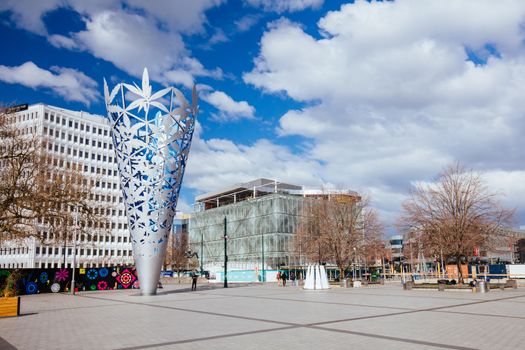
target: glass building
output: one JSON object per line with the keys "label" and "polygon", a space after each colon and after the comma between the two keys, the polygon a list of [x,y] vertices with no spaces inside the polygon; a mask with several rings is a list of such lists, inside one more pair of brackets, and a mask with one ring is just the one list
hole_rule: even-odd
{"label": "glass building", "polygon": [[306,191],[300,186],[282,183],[266,179],[259,179],[248,183],[239,184],[220,191],[203,195],[196,198],[196,212],[191,216],[189,228],[189,237],[190,249],[199,254],[203,270],[208,270],[212,275],[224,269],[225,249],[224,235],[226,226],[228,266],[228,270],[255,270],[265,277],[265,271],[304,264],[301,252],[294,249],[293,238],[299,223],[305,197],[322,196],[321,191]]}

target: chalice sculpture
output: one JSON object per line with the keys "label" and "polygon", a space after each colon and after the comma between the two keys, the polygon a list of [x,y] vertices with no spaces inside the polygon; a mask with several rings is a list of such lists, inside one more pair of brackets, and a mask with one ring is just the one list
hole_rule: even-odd
{"label": "chalice sculpture", "polygon": [[104,78],[104,96],[120,178],[134,258],[142,295],[152,295],[156,294],[160,273],[165,256],[168,239],[171,231],[178,198],[188,157],[198,111],[196,87],[193,87],[191,105],[177,88],[169,87],[153,93],[147,69],[144,69],[141,87],[124,83],[118,84],[110,91]]}

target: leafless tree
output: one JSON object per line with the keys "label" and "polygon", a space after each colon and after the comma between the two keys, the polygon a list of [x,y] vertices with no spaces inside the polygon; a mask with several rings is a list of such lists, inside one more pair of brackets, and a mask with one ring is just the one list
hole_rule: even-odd
{"label": "leafless tree", "polygon": [[[91,235],[109,230],[109,222],[106,215],[102,215],[95,202],[90,199],[90,194],[95,182],[84,176],[78,164],[59,157],[53,156],[45,152],[47,140],[38,137],[36,133],[19,127],[10,119],[13,115],[4,109],[0,114],[0,243],[7,240],[20,240],[30,237],[43,241],[55,241],[66,240],[74,229],[80,234]],[[49,234],[44,237],[40,234],[43,227]],[[76,228],[73,222],[77,222]]]}
{"label": "leafless tree", "polygon": [[406,232],[413,231],[419,235],[429,256],[442,256],[448,260],[454,260],[458,267],[459,281],[463,283],[463,275],[461,269],[461,263],[473,255],[474,249],[481,247],[490,247],[499,230],[504,227],[510,225],[514,211],[502,207],[499,202],[497,193],[491,192],[480,174],[466,169],[458,163],[445,169],[443,173],[439,175],[433,183],[419,184],[412,188],[408,198],[403,205],[404,212],[398,225]]}
{"label": "leafless tree", "polygon": [[383,228],[378,219],[376,212],[370,208],[368,200],[357,197],[338,195],[334,195],[323,199],[310,199],[305,201],[302,213],[302,217],[295,235],[295,242],[296,250],[301,250],[304,255],[312,261],[333,263],[338,267],[340,276],[344,276],[345,271],[355,263],[358,258],[366,259],[374,245],[378,245],[382,235]]}
{"label": "leafless tree", "polygon": [[188,253],[188,236],[187,232],[183,231],[173,236],[173,241],[172,254],[171,258],[171,262],[173,270],[177,271],[178,276],[180,282],[180,273],[188,269],[188,264],[189,260]]}

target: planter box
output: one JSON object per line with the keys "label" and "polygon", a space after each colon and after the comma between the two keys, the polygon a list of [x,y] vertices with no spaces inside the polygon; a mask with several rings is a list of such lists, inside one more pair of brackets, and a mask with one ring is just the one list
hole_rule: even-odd
{"label": "planter box", "polygon": [[0,317],[19,316],[20,314],[20,297],[16,296],[18,297],[12,297],[0,298]]}

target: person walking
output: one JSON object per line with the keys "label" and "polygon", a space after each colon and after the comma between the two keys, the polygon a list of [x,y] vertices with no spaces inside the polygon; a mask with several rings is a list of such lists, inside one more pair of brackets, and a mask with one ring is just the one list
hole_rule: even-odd
{"label": "person walking", "polygon": [[287,278],[286,272],[283,271],[283,273],[281,275],[283,286],[284,287],[286,286],[286,282]]}
{"label": "person walking", "polygon": [[292,271],[290,274],[291,285],[294,286],[295,286],[295,282],[296,278],[295,273]]}
{"label": "person walking", "polygon": [[193,271],[192,278],[192,285],[191,290],[194,291],[196,290],[197,285],[197,281],[198,277],[196,273],[194,272]]}
{"label": "person walking", "polygon": [[279,287],[281,284],[281,275],[280,271],[278,271],[276,277],[278,284]]}

